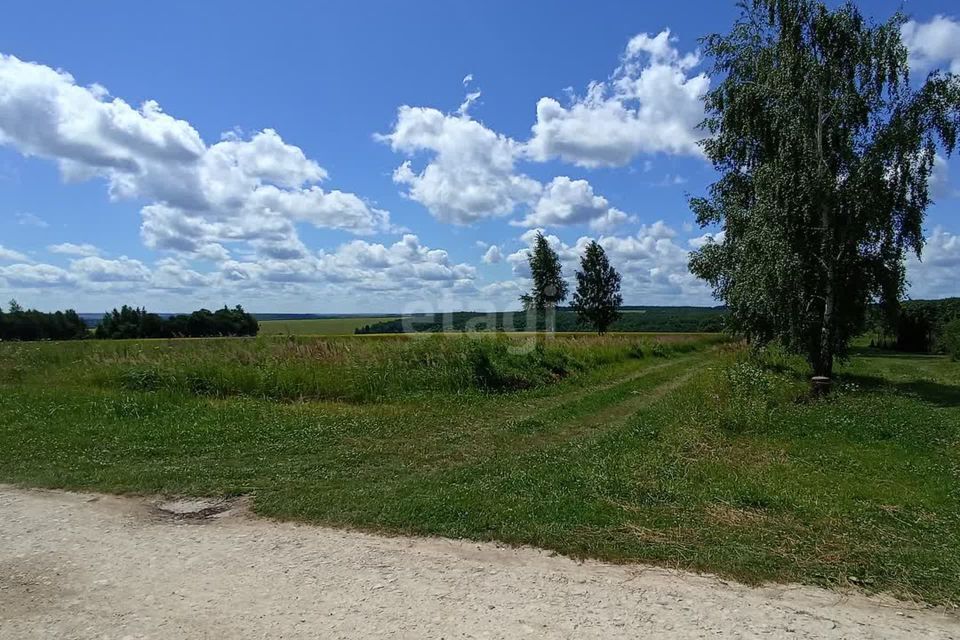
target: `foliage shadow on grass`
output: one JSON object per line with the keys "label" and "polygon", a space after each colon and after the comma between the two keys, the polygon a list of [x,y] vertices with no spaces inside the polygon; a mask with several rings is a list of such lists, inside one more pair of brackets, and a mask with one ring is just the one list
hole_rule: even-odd
{"label": "foliage shadow on grass", "polygon": [[850,357],[896,359],[902,359],[914,361],[918,359],[938,360],[944,358],[944,356],[935,354],[927,353],[888,350],[871,347],[854,346],[850,348]]}
{"label": "foliage shadow on grass", "polygon": [[918,398],[922,401],[939,407],[950,408],[960,407],[960,386],[944,384],[927,380],[915,380],[907,382],[894,382],[875,376],[855,374],[846,374],[842,376],[844,381],[853,383],[866,389],[877,390],[883,389],[890,390],[900,395]]}

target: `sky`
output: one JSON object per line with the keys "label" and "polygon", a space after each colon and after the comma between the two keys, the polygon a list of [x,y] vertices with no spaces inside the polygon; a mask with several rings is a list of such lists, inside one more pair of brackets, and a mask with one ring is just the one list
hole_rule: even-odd
{"label": "sky", "polygon": [[[37,1],[7,5],[0,26],[0,301],[14,298],[27,307],[98,312],[126,303],[165,313],[238,304],[253,312],[343,313],[513,309],[528,283],[525,252],[537,230],[545,232],[571,278],[584,244],[596,238],[622,273],[625,304],[714,305],[709,288],[687,272],[687,255],[719,230],[697,228],[686,199],[703,194],[716,175],[699,150],[702,94],[712,86],[697,39],[729,28],[737,12],[733,2],[579,2],[433,1],[246,2],[72,3]],[[940,155],[935,166],[923,261],[908,260],[909,295],[917,299],[960,295],[960,160]],[[883,20],[902,6],[910,19],[903,33],[915,79],[936,68],[960,73],[960,13],[949,0],[893,2],[859,2],[864,14]]]}

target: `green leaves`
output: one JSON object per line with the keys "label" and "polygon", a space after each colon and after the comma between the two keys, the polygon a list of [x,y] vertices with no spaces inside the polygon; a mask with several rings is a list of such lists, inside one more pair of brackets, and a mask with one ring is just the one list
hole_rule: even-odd
{"label": "green leaves", "polygon": [[844,356],[850,338],[861,330],[867,305],[876,300],[895,304],[904,291],[904,255],[922,250],[922,223],[929,202],[928,181],[937,150],[953,151],[960,123],[960,78],[935,72],[918,89],[910,86],[906,50],[899,36],[904,17],[898,13],[880,25],[871,24],[849,3],[834,10],[815,0],[757,0],[745,5],[730,34],[705,37],[705,52],[714,59],[713,73],[719,80],[705,98],[707,117],[702,126],[712,135],[702,145],[720,175],[706,196],[689,201],[700,225],[722,224],[725,232],[722,243],[705,246],[691,255],[690,271],[710,283],[716,296],[731,308],[731,326],[757,344],[777,340],[806,356],[817,372],[829,376],[835,355]]}
{"label": "green leaves", "polygon": [[560,260],[556,252],[550,247],[548,242],[542,233],[538,231],[535,239],[533,248],[527,255],[533,281],[533,288],[530,294],[521,296],[521,301],[527,309],[531,308],[540,311],[553,309],[567,297],[568,286],[562,275],[562,270]]}
{"label": "green leaves", "polygon": [[621,276],[610,263],[603,248],[595,241],[591,241],[587,246],[584,254],[581,258],[581,270],[576,273],[577,289],[573,297],[572,307],[576,312],[581,323],[594,326],[599,334],[603,334],[613,322],[620,318],[619,308],[622,304],[622,297],[620,293]]}

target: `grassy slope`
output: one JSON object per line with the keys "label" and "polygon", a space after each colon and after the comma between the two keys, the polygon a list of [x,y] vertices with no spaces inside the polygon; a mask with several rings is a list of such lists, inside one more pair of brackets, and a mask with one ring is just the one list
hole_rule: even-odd
{"label": "grassy slope", "polygon": [[383,317],[341,317],[337,318],[278,320],[269,320],[259,321],[261,334],[268,335],[352,335],[355,329],[363,326],[391,320],[391,318]]}
{"label": "grassy slope", "polygon": [[284,402],[242,397],[210,398],[170,391],[140,392],[105,389],[83,378],[77,353],[57,365],[77,377],[44,375],[41,358],[20,358],[0,375],[0,479],[34,485],[142,492],[255,493],[255,508],[265,515],[383,531],[458,536],[537,545],[569,554],[629,562],[643,561],[708,571],[748,581],[787,580],[831,584],[850,582],[943,603],[960,600],[960,367],[937,357],[859,355],[844,371],[844,382],[828,402],[795,402],[803,384],[790,360],[768,357],[763,368],[728,351],[703,349],[666,358],[616,359],[554,384],[508,394],[428,392],[411,399],[399,393],[376,402]]}

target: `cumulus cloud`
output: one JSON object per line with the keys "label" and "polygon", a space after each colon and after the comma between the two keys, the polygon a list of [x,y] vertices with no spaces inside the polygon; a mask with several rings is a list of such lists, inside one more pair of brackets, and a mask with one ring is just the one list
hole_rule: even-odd
{"label": "cumulus cloud", "polygon": [[604,197],[595,194],[587,181],[558,176],[545,186],[516,170],[516,164],[522,155],[522,144],[495,132],[469,117],[463,108],[455,115],[444,114],[434,108],[406,107],[399,109],[397,122],[390,134],[376,136],[396,150],[412,156],[423,151],[433,155],[423,169],[417,172],[409,159],[394,171],[394,181],[407,187],[406,196],[424,205],[438,220],[460,224],[469,224],[483,219],[508,215],[520,207],[529,207],[526,217],[511,224],[529,227],[552,225],[590,224],[594,230],[609,230],[629,220],[628,215],[612,206]]}
{"label": "cumulus cloud", "polygon": [[529,229],[518,238],[524,247],[506,257],[506,261],[511,265],[514,275],[523,278],[530,278],[530,271],[528,261],[528,254],[533,249],[535,240],[538,233],[543,233],[549,245],[558,254],[565,277],[569,279],[573,277],[574,270],[579,266],[579,257],[591,239],[587,237],[581,237],[572,245],[567,244],[554,234],[548,234],[543,228]]}
{"label": "cumulus cloud", "polygon": [[423,169],[415,170],[413,160],[407,160],[394,171],[393,180],[406,188],[405,196],[423,205],[439,220],[459,224],[467,224],[487,218],[504,216],[513,212],[519,204],[532,202],[540,194],[541,186],[537,181],[515,171],[515,164],[521,150],[515,141],[486,127],[463,112],[451,115],[432,108],[403,106],[398,111],[397,120],[391,133],[376,136],[378,140],[388,143],[393,150],[410,156],[425,153],[430,157]]}
{"label": "cumulus cloud", "polygon": [[543,161],[556,157],[583,167],[622,166],[641,153],[701,154],[697,142],[702,136],[696,128],[704,116],[701,98],[709,88],[710,80],[704,73],[692,74],[700,60],[697,53],[680,54],[668,28],[654,37],[641,33],[628,42],[621,64],[608,81],[590,83],[584,96],[574,96],[568,107],[551,97],[540,98],[536,107],[536,122],[532,129],[533,135],[525,149],[533,159]]}
{"label": "cumulus cloud", "polygon": [[209,287],[215,284],[215,277],[210,274],[202,274],[190,268],[188,264],[175,258],[164,258],[158,262],[152,274],[150,283],[153,288],[163,291],[174,291],[188,293],[195,290]]}
{"label": "cumulus cloud", "polygon": [[931,197],[937,200],[953,195],[951,186],[948,162],[941,154],[934,155],[934,161],[928,181],[928,186]]}
{"label": "cumulus cloud", "polygon": [[165,293],[194,296],[235,298],[240,291],[245,295],[272,296],[280,292],[290,295],[321,295],[356,296],[357,292],[392,293],[394,301],[435,300],[442,296],[466,292],[475,294],[476,269],[469,264],[454,262],[446,251],[425,246],[415,235],[407,234],[393,244],[372,243],[361,240],[348,242],[331,251],[312,252],[304,248],[289,254],[277,248],[258,250],[237,258],[228,258],[210,270],[200,271],[184,256],[165,257],[150,266],[139,260],[123,256],[113,260],[90,255],[72,260],[67,268],[46,264],[16,264],[0,267],[0,289],[36,289],[56,287],[72,292],[154,296]]}
{"label": "cumulus cloud", "polygon": [[938,298],[957,294],[956,283],[957,275],[960,271],[960,234],[955,234],[938,227],[926,239],[926,243],[922,253],[922,259],[917,259],[915,255],[909,255],[907,261],[907,279],[909,283],[908,293],[914,298]]}
{"label": "cumulus cloud", "polygon": [[546,185],[541,196],[531,212],[522,220],[513,224],[528,227],[543,227],[553,225],[589,224],[594,230],[607,231],[631,219],[627,214],[611,206],[607,199],[594,193],[592,186],[585,180],[574,180],[565,176],[558,176]]}
{"label": "cumulus cloud", "polygon": [[87,243],[79,244],[65,242],[47,246],[47,251],[51,253],[84,257],[91,256],[96,256],[100,254],[100,250],[96,246]]}
{"label": "cumulus cloud", "polygon": [[223,277],[228,281],[275,282],[310,282],[349,286],[356,289],[379,291],[407,289],[414,298],[426,289],[450,287],[460,283],[471,282],[476,276],[475,268],[467,264],[453,262],[446,251],[423,246],[416,235],[407,234],[398,242],[388,245],[357,240],[342,245],[334,251],[278,259],[263,257],[255,261],[229,260],[222,265]]}
{"label": "cumulus cloud", "polygon": [[109,260],[94,256],[77,259],[71,262],[71,272],[81,280],[95,283],[118,282],[146,282],[150,280],[151,274],[150,270],[140,261],[123,256],[115,260]]}
{"label": "cumulus cloud", "polygon": [[30,259],[24,254],[18,251],[3,247],[5,246],[0,245],[0,262],[30,262]]}
{"label": "cumulus cloud", "polygon": [[81,87],[69,73],[0,53],[0,144],[10,145],[26,155],[47,158],[57,162],[65,180],[105,179],[112,199],[138,198],[153,201],[143,208],[143,240],[151,247],[225,258],[222,244],[248,240],[263,233],[296,238],[295,224],[300,222],[362,234],[390,229],[389,215],[353,194],[320,188],[328,173],[298,147],[285,143],[277,132],[268,128],[245,137],[233,132],[209,146],[190,123],[166,114],[156,102],[148,101],[136,108],[97,85]]}
{"label": "cumulus cloud", "polygon": [[937,15],[927,22],[908,21],[902,26],[901,33],[902,38],[909,51],[911,68],[920,71],[928,71],[936,67],[940,67],[960,75],[960,22],[947,16]]}
{"label": "cumulus cloud", "polygon": [[[704,117],[701,98],[710,86],[706,74],[692,72],[700,61],[697,53],[680,54],[668,29],[655,36],[639,34],[628,42],[620,64],[609,81],[591,83],[585,95],[565,106],[553,98],[543,97],[536,105],[537,120],[529,140],[521,142],[500,133],[471,118],[469,111],[481,92],[471,91],[455,113],[447,114],[430,107],[400,106],[392,131],[375,137],[408,158],[393,173],[394,181],[405,188],[404,195],[426,207],[439,220],[461,225],[506,215],[521,209],[525,217],[516,224],[523,226],[589,224],[594,231],[608,232],[631,218],[612,206],[585,181],[559,175],[545,185],[521,172],[516,166],[522,161],[544,162],[557,158],[585,167],[625,165],[639,153],[699,154],[697,126]],[[683,183],[680,177],[668,176],[671,185]],[[474,79],[468,75],[462,81],[466,88]]]}
{"label": "cumulus cloud", "polygon": [[688,240],[688,244],[694,249],[699,249],[710,243],[722,243],[725,236],[725,232],[721,231],[716,233],[706,233],[700,236],[691,238]]}
{"label": "cumulus cloud", "polygon": [[5,267],[0,267],[0,279],[4,280],[8,286],[15,288],[42,288],[66,286],[71,285],[74,281],[71,275],[62,268],[46,264],[15,264]]}
{"label": "cumulus cloud", "polygon": [[[676,304],[680,301],[696,304],[705,304],[711,300],[708,287],[689,272],[688,263],[690,248],[682,245],[676,230],[661,220],[649,225],[643,225],[634,235],[601,235],[595,239],[605,250],[612,265],[620,271],[623,277],[623,292],[628,304]],[[564,274],[571,286],[575,286],[574,275],[579,268],[579,259],[592,238],[587,236],[580,237],[573,244],[568,244],[555,235],[549,234],[544,237],[559,256]],[[520,238],[523,248],[507,256],[506,261],[512,265],[514,275],[522,279],[522,288],[528,288],[530,275],[527,256],[538,230],[526,231]],[[694,246],[700,240],[695,238],[687,241],[687,245]]]}
{"label": "cumulus cloud", "polygon": [[490,245],[482,257],[482,262],[486,264],[494,264],[502,262],[503,256],[500,247],[497,245]]}

